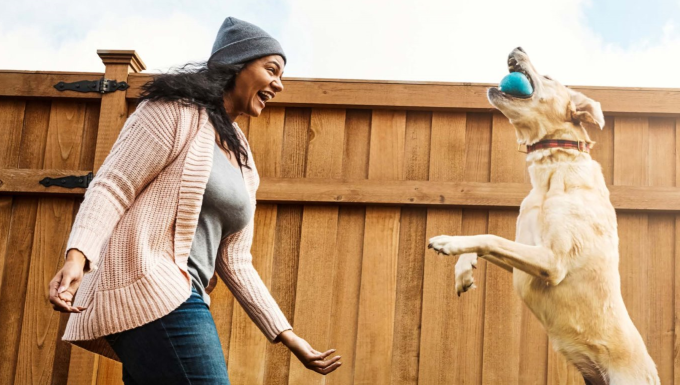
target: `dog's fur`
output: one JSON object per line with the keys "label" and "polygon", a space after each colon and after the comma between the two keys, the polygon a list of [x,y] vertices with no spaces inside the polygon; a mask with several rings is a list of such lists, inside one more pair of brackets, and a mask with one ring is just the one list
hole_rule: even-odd
{"label": "dog's fur", "polygon": [[[618,241],[616,218],[599,164],[587,153],[574,149],[552,148],[539,150],[526,155],[533,189],[521,204],[515,242],[492,235],[462,236],[440,236],[430,239],[430,247],[441,253],[460,256],[455,268],[456,286],[459,295],[474,286],[472,274],[479,256],[512,272],[515,289],[526,304],[545,327],[554,347],[579,369],[587,384],[629,385],[660,384],[656,368],[639,333],[630,318],[622,298],[620,287]],[[507,117],[515,128],[519,144],[533,144],[544,139],[563,139],[592,143],[586,129],[601,129],[605,124],[600,104],[537,72],[522,49],[517,47],[510,55],[508,63],[511,72],[524,72],[532,81],[534,92],[529,98],[514,97],[494,88],[489,89],[488,100]]]}

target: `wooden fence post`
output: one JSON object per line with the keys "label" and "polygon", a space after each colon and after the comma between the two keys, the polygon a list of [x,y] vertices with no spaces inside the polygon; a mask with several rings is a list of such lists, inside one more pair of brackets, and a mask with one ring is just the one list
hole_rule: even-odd
{"label": "wooden fence post", "polygon": [[[126,92],[113,92],[102,95],[100,114],[94,164],[95,174],[110,151],[128,115],[128,107],[126,99]],[[119,82],[123,81],[127,82],[129,72],[136,73],[146,69],[145,65],[137,53],[133,50],[98,50],[97,53],[99,55],[106,67],[105,72],[105,78]]]}
{"label": "wooden fence post", "polygon": [[[128,106],[125,92],[116,91],[102,95],[94,162],[94,172],[96,173],[109,153],[123,126],[128,116]],[[72,348],[71,354],[68,384],[91,385],[120,384],[122,374],[121,365],[110,360],[102,359],[99,356],[78,348]],[[133,50],[98,50],[97,53],[105,65],[105,79],[114,80],[118,82],[128,82],[129,73],[137,73],[147,68],[137,53]]]}

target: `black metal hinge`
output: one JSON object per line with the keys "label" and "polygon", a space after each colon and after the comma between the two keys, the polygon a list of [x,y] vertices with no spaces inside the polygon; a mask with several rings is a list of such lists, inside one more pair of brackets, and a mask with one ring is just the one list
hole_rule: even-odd
{"label": "black metal hinge", "polygon": [[69,176],[58,178],[54,178],[46,177],[39,182],[42,185],[46,187],[57,186],[71,189],[74,188],[87,188],[92,180],[93,178],[93,173],[91,172],[86,175],[80,176]]}
{"label": "black metal hinge", "polygon": [[102,78],[98,80],[92,81],[84,80],[70,83],[60,82],[53,86],[59,91],[65,91],[67,90],[86,93],[89,92],[108,93],[118,91],[128,90],[129,86],[126,82],[118,82],[114,80]]}

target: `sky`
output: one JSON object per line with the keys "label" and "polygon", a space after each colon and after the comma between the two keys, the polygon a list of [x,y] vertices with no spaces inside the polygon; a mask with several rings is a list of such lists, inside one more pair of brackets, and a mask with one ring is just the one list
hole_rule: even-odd
{"label": "sky", "polygon": [[103,72],[104,67],[96,53],[96,49],[132,49],[138,52],[149,72],[165,71],[185,63],[207,60],[217,31],[225,17],[233,16],[258,25],[280,41],[289,59],[283,77],[351,79],[448,82],[497,83],[507,72],[506,57],[515,46],[523,47],[540,73],[549,75],[567,85],[670,88],[680,88],[680,0],[440,0],[193,0],[114,0],[33,0],[24,2],[0,0],[0,69]]}

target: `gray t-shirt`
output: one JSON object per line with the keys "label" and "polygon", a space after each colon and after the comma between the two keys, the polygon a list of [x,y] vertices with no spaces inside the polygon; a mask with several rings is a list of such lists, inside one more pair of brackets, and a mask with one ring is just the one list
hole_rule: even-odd
{"label": "gray t-shirt", "polygon": [[210,306],[210,296],[204,291],[215,271],[215,265],[218,249],[222,239],[243,229],[248,223],[253,215],[247,190],[240,170],[234,167],[215,142],[212,168],[205,190],[201,210],[188,261],[188,270],[192,280],[192,285],[202,296],[206,303]]}

